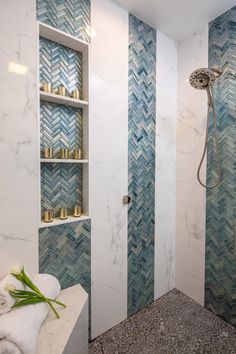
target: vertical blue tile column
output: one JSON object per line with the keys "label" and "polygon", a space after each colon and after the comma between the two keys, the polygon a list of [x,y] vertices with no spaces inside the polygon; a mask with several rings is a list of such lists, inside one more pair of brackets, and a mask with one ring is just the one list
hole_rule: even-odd
{"label": "vertical blue tile column", "polygon": [[129,124],[128,150],[129,194],[131,197],[131,203],[128,212],[128,316],[133,314],[153,301],[154,297],[154,228],[155,206],[155,129],[156,111],[155,107],[156,101],[156,31],[136,17],[130,14],[129,19]]}
{"label": "vertical blue tile column", "polygon": [[[235,326],[236,326],[236,257],[234,252],[235,246],[236,202],[236,6],[210,23],[209,32],[209,66],[217,65],[221,68],[225,70],[224,74],[216,85],[214,85],[214,90],[221,150],[221,156],[223,175],[223,180],[219,186],[215,189],[207,190],[206,233],[206,263],[205,296],[205,307],[210,310]],[[209,130],[210,138],[208,147],[207,168],[207,179],[208,185],[212,183],[215,176],[215,164],[213,140],[213,128],[212,123]]]}
{"label": "vertical blue tile column", "polygon": [[[39,268],[41,272],[48,272],[58,277],[63,289],[79,282],[90,294],[91,286],[91,247],[90,243],[91,233],[90,221],[84,221],[40,229],[39,234]],[[82,110],[51,103],[41,102],[40,113],[41,143],[41,150],[46,146],[52,146],[56,155],[61,147],[72,149],[82,147],[83,133],[82,129],[83,117]],[[71,213],[74,204],[82,204],[82,165],[68,164],[42,164],[41,178],[42,186],[42,210],[52,208],[56,210],[56,217],[60,207],[68,207]],[[40,82],[52,82],[53,89],[63,84],[70,92],[77,87],[81,90],[83,84],[82,69],[82,54],[40,37]],[[90,41],[90,0],[37,0],[37,19],[42,22],[88,42]]]}

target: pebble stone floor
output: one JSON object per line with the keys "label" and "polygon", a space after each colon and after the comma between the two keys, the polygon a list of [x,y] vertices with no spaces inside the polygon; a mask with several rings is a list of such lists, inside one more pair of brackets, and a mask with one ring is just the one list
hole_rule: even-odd
{"label": "pebble stone floor", "polygon": [[90,354],[121,354],[125,353],[140,354],[199,354],[203,353],[220,354],[236,354],[236,329],[219,318],[177,290],[175,289],[170,292],[156,301],[152,304],[126,320],[105,333],[98,337],[91,343]]}

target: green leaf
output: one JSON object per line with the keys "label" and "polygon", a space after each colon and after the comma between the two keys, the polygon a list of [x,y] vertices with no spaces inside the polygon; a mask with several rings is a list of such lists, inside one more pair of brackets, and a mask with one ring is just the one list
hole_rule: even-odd
{"label": "green leaf", "polygon": [[60,318],[59,314],[52,304],[51,304],[50,300],[46,299],[46,301],[49,306],[53,312],[55,316],[59,319]]}
{"label": "green leaf", "polygon": [[9,291],[10,295],[17,298],[21,298],[36,297],[40,297],[40,295],[36,294],[38,293],[28,291],[20,290],[16,290],[12,291]]}
{"label": "green leaf", "polygon": [[29,305],[33,304],[40,303],[44,302],[44,300],[40,298],[37,298],[33,297],[35,298],[30,298],[16,302],[13,306],[12,308],[15,308]]}
{"label": "green leaf", "polygon": [[40,290],[35,286],[31,280],[26,274],[24,270],[24,266],[21,271],[22,279],[22,280],[24,283],[26,285],[33,290],[38,293],[40,293]]}

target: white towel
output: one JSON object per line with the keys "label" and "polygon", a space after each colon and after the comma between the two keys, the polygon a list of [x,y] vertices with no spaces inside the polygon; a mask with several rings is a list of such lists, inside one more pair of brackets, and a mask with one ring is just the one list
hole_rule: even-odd
{"label": "white towel", "polygon": [[4,314],[10,311],[12,307],[15,303],[16,301],[16,299],[12,297],[9,293],[10,292],[4,288],[9,285],[10,285],[14,287],[18,290],[22,290],[24,289],[24,285],[13,276],[14,275],[9,274],[3,278],[0,282],[0,315]]}
{"label": "white towel", "polygon": [[[33,354],[36,352],[37,338],[41,327],[49,311],[48,305],[44,303],[40,303],[36,304],[30,305],[14,309],[10,312],[1,316],[0,317],[0,354]],[[60,294],[60,284],[56,278],[47,274],[38,274],[33,281],[34,283],[46,297],[54,299]]]}

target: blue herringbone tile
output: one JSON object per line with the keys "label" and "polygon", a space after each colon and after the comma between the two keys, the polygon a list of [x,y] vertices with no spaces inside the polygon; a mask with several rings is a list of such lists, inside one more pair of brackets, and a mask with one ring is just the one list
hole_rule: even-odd
{"label": "blue herringbone tile", "polygon": [[129,17],[129,131],[128,151],[129,189],[129,194],[131,197],[131,203],[128,212],[128,316],[133,314],[154,300],[154,235],[155,189],[155,113],[156,92],[155,88],[156,82],[156,31],[131,14]]}
{"label": "blue herringbone tile", "polygon": [[[236,326],[236,259],[234,253],[234,226],[236,222],[236,114],[236,79],[235,75],[236,69],[236,7],[235,7],[211,22],[209,30],[209,66],[217,65],[222,68],[226,69],[224,74],[214,88],[216,106],[218,121],[218,128],[220,140],[223,175],[223,181],[217,189],[207,190],[206,255],[205,307],[212,311],[235,326]],[[213,181],[213,178],[216,177],[213,138],[213,127],[212,122],[209,131],[209,137],[207,165],[207,180],[210,185]]]}
{"label": "blue herringbone tile", "polygon": [[40,272],[45,272],[56,276],[59,280],[62,288],[66,288],[74,285],[80,283],[90,295],[91,283],[91,258],[90,235],[90,221],[85,222],[77,222],[65,225],[45,228],[40,230],[39,235],[39,268]]}
{"label": "blue herringbone tile", "polygon": [[53,147],[55,157],[58,157],[59,155],[60,148],[68,148],[72,150],[76,148],[82,148],[83,144],[83,132],[82,111],[73,108],[51,103],[43,102],[42,100],[40,108],[40,118],[41,140],[41,151],[43,152],[44,147]]}
{"label": "blue herringbone tile", "polygon": [[83,80],[82,73],[82,54],[74,51],[70,49],[51,41],[40,37],[39,47],[40,61],[40,82],[50,82],[55,89],[62,85],[70,92],[77,88],[82,92],[82,84]]}
{"label": "blue herringbone tile", "polygon": [[37,18],[38,20],[58,29],[77,37],[85,41],[90,42],[90,0],[37,0]]}
{"label": "blue herringbone tile", "polygon": [[41,203],[42,217],[45,210],[53,209],[55,214],[55,218],[59,216],[59,210],[61,207],[68,208],[71,215],[75,205],[82,205],[82,187],[83,179],[82,164],[73,164],[47,163],[43,163],[41,167]]}
{"label": "blue herringbone tile", "polygon": [[[74,205],[82,205],[82,186],[83,176],[82,165],[74,164],[41,164],[41,203],[42,215],[45,210],[50,209],[55,209],[55,216],[58,216],[59,208],[64,207],[69,208],[71,213]],[[72,149],[82,147],[82,111],[61,105],[54,104],[45,102],[41,102],[40,112],[41,114],[41,152],[47,146],[53,147],[54,154],[55,158],[59,156],[59,151],[61,147]]]}

